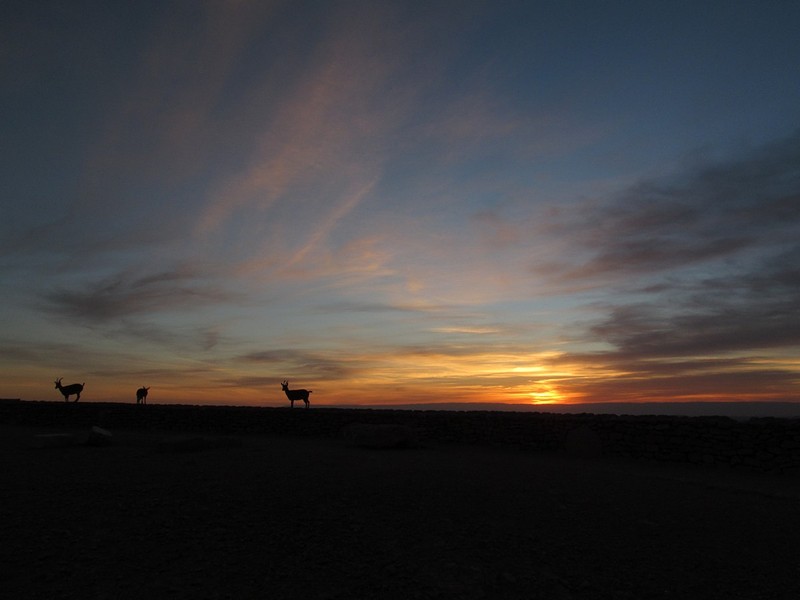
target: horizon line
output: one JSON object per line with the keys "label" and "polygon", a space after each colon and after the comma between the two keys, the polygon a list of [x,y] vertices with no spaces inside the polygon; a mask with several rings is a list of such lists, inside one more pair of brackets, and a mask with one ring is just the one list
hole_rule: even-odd
{"label": "horizon line", "polygon": [[[415,410],[428,411],[479,412],[538,412],[562,414],[610,414],[640,416],[724,416],[738,418],[759,418],[763,417],[800,418],[800,401],[786,400],[769,401],[683,401],[627,402],[620,401],[581,403],[548,403],[536,404],[473,402],[414,403],[382,404],[312,404],[312,409]],[[201,406],[227,408],[290,408],[283,403],[255,404],[198,403],[188,402],[152,402],[150,406]],[[0,398],[0,402],[39,402],[57,404],[68,404],[58,400],[39,400],[16,398]],[[81,404],[137,404],[133,401],[87,400]]]}

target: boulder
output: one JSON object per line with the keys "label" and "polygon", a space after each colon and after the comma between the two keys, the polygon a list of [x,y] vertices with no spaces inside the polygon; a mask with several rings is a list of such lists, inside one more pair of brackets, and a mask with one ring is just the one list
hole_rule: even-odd
{"label": "boulder", "polygon": [[112,443],[113,436],[109,431],[94,425],[90,431],[85,444],[92,446],[106,446]]}

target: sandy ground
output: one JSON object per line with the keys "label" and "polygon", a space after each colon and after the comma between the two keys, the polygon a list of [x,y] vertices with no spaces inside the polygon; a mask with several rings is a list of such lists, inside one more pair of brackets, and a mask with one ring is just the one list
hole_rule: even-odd
{"label": "sandy ground", "polygon": [[647,598],[800,599],[800,482],[796,479],[619,461],[575,459],[477,447],[437,446],[385,451],[348,447],[339,441],[265,437],[207,438],[190,442],[178,434],[115,432],[112,446],[48,445],[35,435],[53,431],[0,427],[0,485],[1,587],[4,598],[296,598],[301,599],[414,598],[642,599]]}

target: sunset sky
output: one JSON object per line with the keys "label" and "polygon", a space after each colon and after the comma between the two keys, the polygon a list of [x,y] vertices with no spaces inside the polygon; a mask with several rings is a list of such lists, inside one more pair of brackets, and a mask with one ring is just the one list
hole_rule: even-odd
{"label": "sunset sky", "polygon": [[0,398],[61,400],[52,380],[87,383],[81,401],[134,401],[136,387],[151,386],[149,402],[285,405],[279,381],[314,390],[311,403],[541,402],[800,400],[800,3],[787,1],[652,2],[542,1],[530,2],[235,1],[5,2],[0,10],[0,275]]}

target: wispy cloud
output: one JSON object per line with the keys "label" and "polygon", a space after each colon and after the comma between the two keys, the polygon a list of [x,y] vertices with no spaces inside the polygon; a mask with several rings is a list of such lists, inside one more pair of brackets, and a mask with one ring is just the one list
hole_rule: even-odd
{"label": "wispy cloud", "polygon": [[184,310],[232,300],[233,296],[230,292],[198,279],[196,273],[172,271],[139,276],[129,272],[122,272],[109,277],[47,292],[44,297],[47,309],[64,317],[84,322],[102,322],[134,315],[151,314],[167,311]]}
{"label": "wispy cloud", "polygon": [[629,356],[658,357],[697,355],[713,355],[749,349],[780,349],[800,346],[800,329],[796,317],[796,308],[800,302],[800,272],[797,267],[800,251],[800,245],[787,252],[768,257],[746,269],[723,276],[710,276],[693,285],[661,292],[645,304],[616,306],[604,322],[592,328],[593,334],[615,346],[621,352]]}
{"label": "wispy cloud", "polygon": [[327,356],[320,352],[309,352],[288,348],[286,349],[275,349],[253,352],[239,357],[239,359],[247,363],[253,363],[270,369],[275,372],[283,373],[282,377],[289,377],[295,374],[302,374],[305,378],[323,379],[328,381],[342,379],[352,375],[352,371],[349,367],[346,359]]}
{"label": "wispy cloud", "polygon": [[369,182],[361,189],[356,191],[346,198],[331,212],[323,222],[316,227],[310,235],[305,245],[298,250],[282,268],[289,271],[293,270],[306,258],[308,254],[320,248],[319,247],[330,235],[339,222],[343,219],[357,207],[371,191],[374,186],[374,182]]}
{"label": "wispy cloud", "polygon": [[[372,7],[354,21],[333,20],[322,36],[308,45],[307,60],[288,81],[267,77],[257,84],[249,101],[254,106],[269,106],[270,110],[259,114],[250,110],[247,114],[252,130],[250,137],[257,142],[247,162],[232,176],[222,180],[209,194],[208,204],[198,223],[200,233],[211,231],[223,225],[235,211],[247,209],[264,215],[276,202],[292,197],[295,209],[303,218],[312,219],[314,210],[327,205],[330,196],[344,195],[351,199],[376,177],[382,157],[383,136],[398,124],[388,117],[392,109],[391,103],[379,112],[374,103],[390,83],[389,78],[394,68],[384,40],[379,40],[375,33],[385,16],[380,8]],[[353,29],[361,30],[361,35],[353,35]]]}
{"label": "wispy cloud", "polygon": [[571,243],[581,248],[586,259],[582,263],[565,262],[535,266],[536,270],[562,280],[577,279],[583,281],[593,278],[601,282],[610,277],[633,273],[653,274],[719,259],[734,258],[746,251],[759,253],[790,244],[796,239],[800,209],[800,131],[789,137],[726,162],[693,168],[668,179],[642,182],[607,201],[597,201],[579,211],[559,214],[557,220],[550,223],[552,230],[567,236]]}

